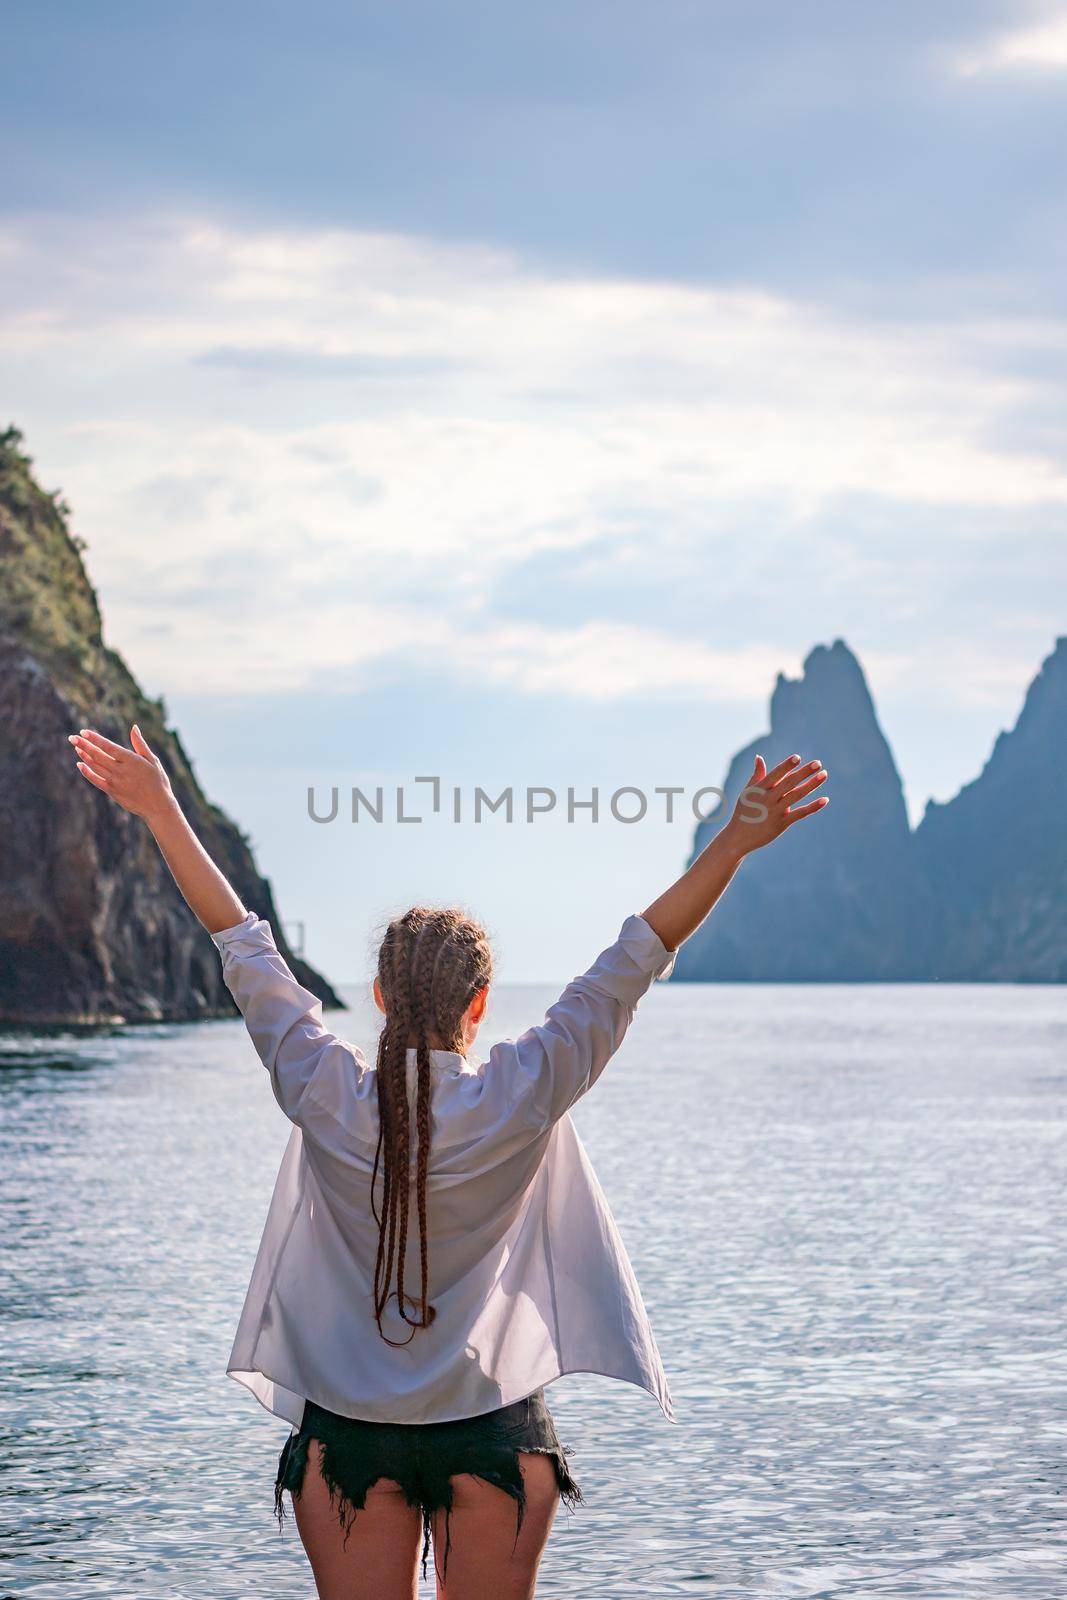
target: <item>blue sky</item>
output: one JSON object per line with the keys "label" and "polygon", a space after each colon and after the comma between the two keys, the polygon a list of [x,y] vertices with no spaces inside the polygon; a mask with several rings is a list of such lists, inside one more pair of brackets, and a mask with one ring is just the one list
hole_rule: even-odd
{"label": "blue sky", "polygon": [[734,748],[761,730],[776,671],[795,672],[810,645],[844,636],[863,660],[915,814],[974,775],[1063,624],[1064,518],[1067,5],[727,4],[164,6],[38,3],[7,8],[8,85],[0,110],[6,179],[0,210],[0,368],[8,415],[22,427],[46,485],[64,487],[105,609],[108,632],[151,693],[164,693],[209,790],[250,829],[287,915],[307,922],[309,954],[340,980],[365,972],[373,928],[410,898],[460,899],[485,915],[499,940],[504,977],[552,980],[576,970],[685,860],[689,825],[317,827],[306,819],[306,785],[396,783],[431,770],[460,785],[716,783]]}

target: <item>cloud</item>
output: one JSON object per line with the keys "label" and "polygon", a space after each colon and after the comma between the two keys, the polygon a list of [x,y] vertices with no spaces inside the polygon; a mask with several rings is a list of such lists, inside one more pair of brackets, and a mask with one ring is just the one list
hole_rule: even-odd
{"label": "cloud", "polygon": [[22,65],[0,96],[0,133],[20,154],[5,170],[5,206],[119,213],[146,204],[201,207],[219,216],[277,218],[288,228],[339,226],[502,242],[527,257],[609,273],[758,284],[822,299],[950,319],[977,306],[1063,306],[1060,109],[1033,91],[1034,73],[1012,73],[991,92],[961,93],[944,65],[976,55],[984,40],[1043,35],[1036,0],[894,0],[889,6],[825,0],[814,6],[631,0],[577,7],[565,0],[488,7],[480,0],[401,0],[370,26],[365,8],[334,0],[310,0],[299,31],[267,18],[253,0],[189,0],[179,9],[122,6],[109,10],[104,50],[96,7],[67,8],[59,29],[50,5],[9,7],[4,43]]}
{"label": "cloud", "polygon": [[1036,25],[999,34],[976,50],[960,55],[956,60],[956,72],[965,77],[1016,70],[1067,71],[1067,12]]}
{"label": "cloud", "polygon": [[650,693],[685,693],[710,701],[745,702],[765,694],[777,671],[794,666],[768,647],[754,645],[731,650],[716,650],[696,641],[674,637],[658,629],[594,621],[571,629],[519,624],[492,630],[482,638],[460,637],[450,647],[461,668],[513,684],[526,693],[548,693],[600,701]]}
{"label": "cloud", "polygon": [[357,351],[338,353],[297,348],[273,347],[260,348],[220,345],[206,351],[195,358],[198,364],[241,372],[257,378],[289,378],[408,379],[422,376],[436,377],[459,369],[459,364],[441,358],[421,357],[417,354],[403,355],[364,354]]}
{"label": "cloud", "polygon": [[124,645],[137,657],[183,658],[184,669],[166,680],[184,693],[231,692],[265,694],[311,691],[342,693],[355,683],[372,689],[389,678],[392,670],[419,671],[467,685],[495,684],[521,692],[594,702],[671,693],[715,703],[749,702],[764,697],[778,670],[796,670],[800,659],[759,644],[719,650],[654,628],[595,621],[571,628],[529,623],[486,624],[473,629],[464,620],[411,607],[369,604],[353,599],[310,605],[282,605],[254,612],[244,606],[221,618],[200,588],[193,604],[177,612],[168,609],[165,622],[145,610],[134,618]]}
{"label": "cloud", "polygon": [[[925,511],[966,531],[973,513],[1062,518],[1067,480],[1048,420],[1047,382],[1012,360],[1012,350],[1065,345],[1058,323],[871,324],[762,291],[546,272],[510,253],[365,230],[243,228],[208,219],[135,216],[102,227],[39,216],[0,229],[0,268],[6,288],[0,334],[10,391],[48,484],[62,484],[85,538],[113,637],[151,687],[204,689],[233,675],[265,692],[329,681],[360,684],[402,667],[593,699],[655,691],[748,699],[781,663],[750,647],[745,617],[726,599],[708,624],[679,635],[670,602],[637,617],[644,573],[712,567],[727,598],[746,576],[750,593],[836,565],[863,569],[863,538],[828,532],[840,508],[861,499],[882,508],[883,525]],[[630,582],[632,606],[620,609],[619,586]]]}

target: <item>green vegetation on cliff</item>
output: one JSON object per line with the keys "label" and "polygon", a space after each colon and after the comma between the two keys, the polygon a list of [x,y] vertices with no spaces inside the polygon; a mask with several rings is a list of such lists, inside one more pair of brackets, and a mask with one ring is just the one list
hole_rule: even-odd
{"label": "green vegetation on cliff", "polygon": [[87,723],[123,742],[136,720],[167,767],[176,794],[194,827],[248,905],[272,922],[279,944],[304,984],[328,1004],[340,1003],[327,982],[288,951],[269,885],[260,875],[243,834],[225,814],[206,800],[176,732],[167,727],[164,704],[145,697],[119,654],[104,644],[100,609],[62,500],[38,487],[17,429],[0,433],[0,1019],[19,1021],[192,1018],[231,1011],[213,944],[188,911],[140,822],[116,810],[103,796],[73,781],[67,733]]}

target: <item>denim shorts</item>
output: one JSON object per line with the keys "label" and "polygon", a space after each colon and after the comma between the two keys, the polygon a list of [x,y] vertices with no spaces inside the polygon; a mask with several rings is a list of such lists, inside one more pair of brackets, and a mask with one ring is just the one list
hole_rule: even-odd
{"label": "denim shorts", "polygon": [[445,1542],[440,1577],[444,1579],[450,1545],[453,1475],[470,1473],[502,1490],[516,1500],[516,1543],[521,1529],[525,1504],[525,1488],[517,1456],[521,1452],[544,1453],[552,1458],[561,1498],[573,1508],[583,1497],[566,1464],[572,1449],[561,1445],[541,1387],[526,1397],[494,1411],[464,1419],[439,1423],[399,1424],[355,1420],[330,1412],[308,1400],[300,1430],[291,1434],[280,1455],[275,1486],[275,1503],[279,1524],[284,1516],[284,1491],[300,1496],[311,1439],[321,1441],[321,1471],[347,1539],[355,1513],[365,1505],[367,1491],[379,1477],[397,1481],[403,1490],[408,1504],[420,1509],[423,1525],[422,1572],[426,1578],[433,1513],[445,1511]]}

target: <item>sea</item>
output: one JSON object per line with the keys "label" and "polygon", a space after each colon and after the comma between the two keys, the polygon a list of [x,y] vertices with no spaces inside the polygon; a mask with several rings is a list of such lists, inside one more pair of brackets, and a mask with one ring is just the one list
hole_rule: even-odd
{"label": "sea", "polygon": [[[544,1600],[617,1600],[674,1596],[743,1600],[1017,1600],[1067,1597],[1067,989],[1046,987],[657,985],[643,1002],[623,1049],[573,1114],[629,1249],[664,1360],[678,1417],[672,1425],[643,1390],[599,1377],[568,1376],[545,1391],[587,1503],[557,1516],[537,1587]],[[53,1600],[311,1600],[315,1589],[291,1519],[278,1531],[271,1487],[288,1426],[267,1414],[224,1370],[287,1128],[238,1020],[198,1024],[0,1035],[0,1596]],[[498,989],[484,1037],[514,1035],[545,1012],[548,990]],[[375,1028],[360,991],[334,1025],[368,1047]]]}

